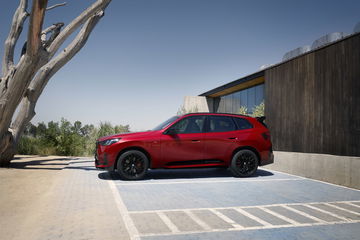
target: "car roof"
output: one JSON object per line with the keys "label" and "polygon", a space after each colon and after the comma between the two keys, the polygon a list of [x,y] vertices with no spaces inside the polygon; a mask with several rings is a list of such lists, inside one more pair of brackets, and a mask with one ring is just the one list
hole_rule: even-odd
{"label": "car roof", "polygon": [[241,114],[225,113],[217,113],[201,112],[197,112],[195,113],[189,113],[181,115],[179,116],[195,115],[207,115],[224,116],[229,116],[240,117],[253,118],[250,116]]}

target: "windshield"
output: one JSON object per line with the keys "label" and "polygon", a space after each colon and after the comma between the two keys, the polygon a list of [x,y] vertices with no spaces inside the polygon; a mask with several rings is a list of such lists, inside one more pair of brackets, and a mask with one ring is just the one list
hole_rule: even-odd
{"label": "windshield", "polygon": [[179,116],[174,116],[169,119],[165,121],[153,129],[151,129],[155,131],[163,129],[173,122],[179,118]]}

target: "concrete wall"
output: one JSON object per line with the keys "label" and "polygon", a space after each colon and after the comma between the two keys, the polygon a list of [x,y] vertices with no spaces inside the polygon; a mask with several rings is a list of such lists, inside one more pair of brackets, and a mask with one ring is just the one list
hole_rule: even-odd
{"label": "concrete wall", "polygon": [[185,96],[183,105],[186,111],[189,112],[211,112],[213,108],[212,104],[212,100],[202,96]]}
{"label": "concrete wall", "polygon": [[360,189],[360,157],[336,156],[337,155],[320,154],[306,153],[290,152],[274,151],[275,158],[274,160],[274,164],[264,166],[264,168],[270,169],[310,178],[328,182],[349,187]]}

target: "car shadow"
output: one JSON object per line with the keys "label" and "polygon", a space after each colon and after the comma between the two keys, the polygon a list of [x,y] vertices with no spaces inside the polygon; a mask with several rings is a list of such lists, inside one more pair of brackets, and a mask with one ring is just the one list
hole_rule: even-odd
{"label": "car shadow", "polygon": [[[183,179],[206,178],[234,178],[230,171],[225,168],[195,168],[193,169],[159,169],[149,170],[146,175],[144,179],[138,181],[154,180],[167,179]],[[98,174],[99,178],[103,180],[116,180],[129,181],[121,179],[119,175],[115,172],[102,172]],[[247,178],[253,178],[269,176],[275,175],[273,173],[262,169],[258,169],[256,173],[252,176]]]}

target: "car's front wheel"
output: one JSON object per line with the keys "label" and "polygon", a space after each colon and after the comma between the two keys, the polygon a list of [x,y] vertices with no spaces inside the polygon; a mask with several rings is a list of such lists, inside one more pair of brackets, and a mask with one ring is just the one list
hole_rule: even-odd
{"label": "car's front wheel", "polygon": [[258,165],[258,158],[256,154],[252,151],[247,149],[245,149],[238,151],[233,157],[231,163],[230,170],[235,177],[248,177],[253,175],[257,171]]}
{"label": "car's front wheel", "polygon": [[145,175],[149,166],[149,160],[146,155],[142,152],[137,150],[129,150],[120,155],[120,156],[117,163],[117,170],[119,174],[123,179],[130,180],[138,180],[143,179]]}

